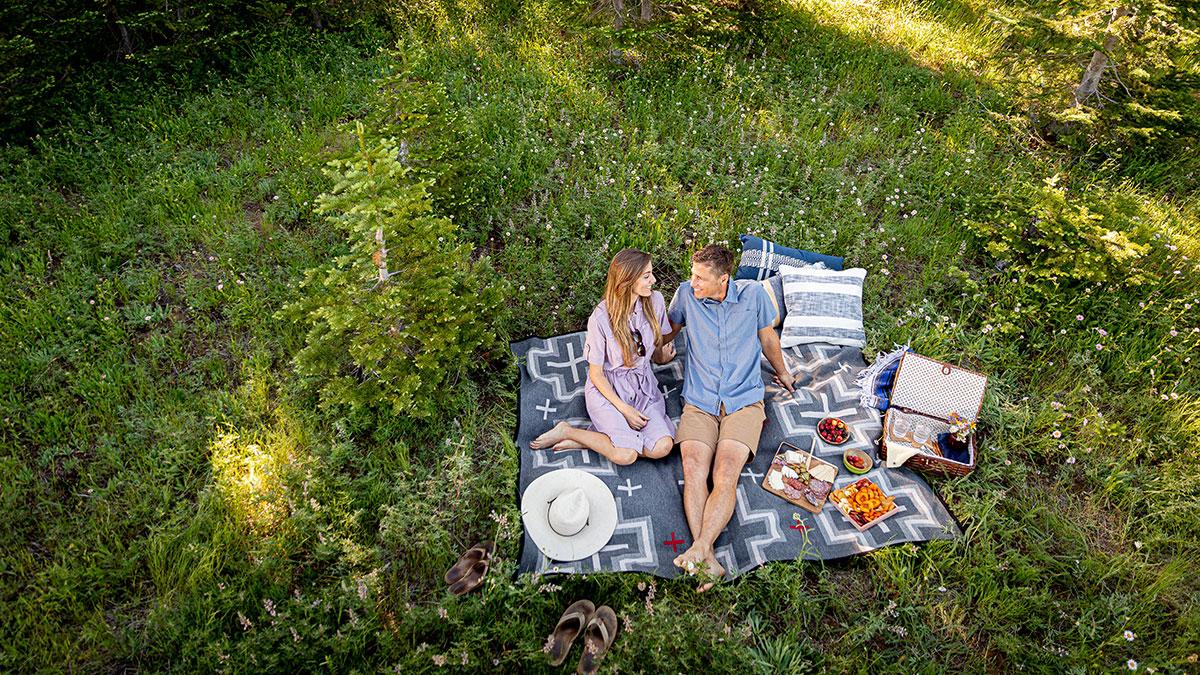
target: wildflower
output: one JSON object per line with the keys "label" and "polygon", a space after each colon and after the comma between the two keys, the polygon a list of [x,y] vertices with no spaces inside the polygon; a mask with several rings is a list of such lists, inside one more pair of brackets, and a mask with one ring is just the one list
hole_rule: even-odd
{"label": "wildflower", "polygon": [[1097,350],[1101,350],[1103,349],[1103,345],[1099,343],[1098,342],[1095,346]]}
{"label": "wildflower", "polygon": [[1056,439],[1061,438],[1062,434],[1060,430],[1057,429],[1052,432],[1052,437]]}
{"label": "wildflower", "polygon": [[151,316],[150,315],[146,315],[144,318],[145,321],[149,321],[151,320]]}
{"label": "wildflower", "polygon": [[1108,335],[1107,331],[1105,329],[1101,328],[1097,328],[1095,329],[1099,335],[1103,337]]}
{"label": "wildflower", "polygon": [[223,290],[223,283],[218,283],[217,288],[218,291]]}
{"label": "wildflower", "polygon": [[1138,666],[1138,662],[1133,659],[1129,659],[1126,664],[1128,669],[1132,671],[1137,670]]}
{"label": "wildflower", "polygon": [[1067,458],[1066,463],[1070,465],[1072,465],[1076,463],[1076,458],[1073,456],[1071,456]]}
{"label": "wildflower", "polygon": [[432,660],[435,665],[439,667],[443,667],[446,662],[446,656],[441,654],[432,656]]}
{"label": "wildflower", "polygon": [[447,610],[443,607],[438,607],[438,614],[441,619],[447,619],[448,615]]}
{"label": "wildflower", "polygon": [[248,630],[253,627],[252,623],[240,610],[237,614],[240,623],[244,630]]}
{"label": "wildflower", "polygon": [[1083,315],[1079,314],[1077,314],[1075,318],[1077,322],[1078,321],[1083,321],[1084,318]]}
{"label": "wildflower", "polygon": [[1126,629],[1123,634],[1125,640],[1133,642],[1136,637],[1133,631]]}

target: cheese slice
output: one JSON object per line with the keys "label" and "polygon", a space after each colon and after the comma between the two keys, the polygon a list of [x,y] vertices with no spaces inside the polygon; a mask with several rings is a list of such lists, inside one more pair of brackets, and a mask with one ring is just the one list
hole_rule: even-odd
{"label": "cheese slice", "polygon": [[832,483],[836,477],[836,469],[830,465],[824,464],[820,464],[813,467],[810,472],[812,476],[820,480]]}

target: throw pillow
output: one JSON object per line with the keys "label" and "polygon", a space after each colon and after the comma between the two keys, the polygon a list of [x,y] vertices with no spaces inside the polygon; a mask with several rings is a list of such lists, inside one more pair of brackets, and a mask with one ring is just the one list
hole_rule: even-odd
{"label": "throw pillow", "polygon": [[742,245],[742,251],[735,279],[765,279],[778,274],[780,265],[797,265],[819,263],[830,269],[843,270],[843,258],[832,256],[781,246],[775,243],[755,236],[742,234],[740,238]]}
{"label": "throw pillow", "polygon": [[772,328],[778,328],[786,317],[786,306],[784,302],[784,297],[782,279],[781,275],[774,275],[759,282],[764,288],[776,312],[776,316],[775,320],[772,324]]}
{"label": "throw pillow", "polygon": [[862,288],[866,273],[866,269],[856,268],[842,271],[823,269],[814,266],[798,267],[783,265],[779,271],[783,279],[784,297],[787,312],[781,337],[781,347],[787,347],[810,343],[827,343],[837,345],[863,347],[865,343],[862,316]]}

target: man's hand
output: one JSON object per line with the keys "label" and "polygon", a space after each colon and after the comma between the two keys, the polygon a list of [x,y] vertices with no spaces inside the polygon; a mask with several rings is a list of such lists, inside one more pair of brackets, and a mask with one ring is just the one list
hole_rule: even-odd
{"label": "man's hand", "polygon": [[785,370],[780,373],[777,373],[774,379],[775,384],[784,388],[790,393],[794,395],[795,391],[794,390],[795,377],[788,371]]}
{"label": "man's hand", "polygon": [[653,356],[653,361],[659,365],[668,363],[676,357],[676,351],[672,342],[666,343],[655,352]]}
{"label": "man's hand", "polygon": [[649,418],[636,409],[627,404],[620,411],[625,418],[630,427],[635,430],[641,430],[647,425]]}

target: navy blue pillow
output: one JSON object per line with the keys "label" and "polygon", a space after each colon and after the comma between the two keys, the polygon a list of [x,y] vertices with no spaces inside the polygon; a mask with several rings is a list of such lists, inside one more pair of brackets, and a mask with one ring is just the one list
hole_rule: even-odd
{"label": "navy blue pillow", "polygon": [[796,266],[805,264],[822,263],[831,270],[843,270],[843,258],[816,253],[782,246],[755,236],[743,234],[740,238],[742,245],[742,252],[735,279],[751,279],[762,280],[779,274],[779,265],[791,265]]}

